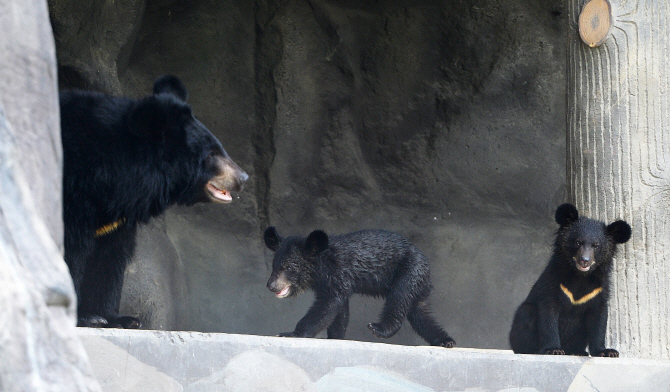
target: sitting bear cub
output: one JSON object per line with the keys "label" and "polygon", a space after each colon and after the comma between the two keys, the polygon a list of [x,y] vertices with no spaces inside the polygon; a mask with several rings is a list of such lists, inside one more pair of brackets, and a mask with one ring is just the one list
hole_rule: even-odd
{"label": "sitting bear cub", "polygon": [[422,252],[397,233],[379,230],[367,230],[331,237],[321,230],[314,231],[306,238],[294,237],[282,238],[273,226],[265,230],[264,238],[266,246],[274,252],[273,269],[267,287],[280,298],[297,295],[311,288],[315,293],[315,301],[307,313],[298,323],[294,331],[280,334],[279,336],[300,337],[313,337],[327,327],[327,338],[336,339],[344,338],[349,319],[349,298],[354,293],[384,297],[386,300],[378,322],[368,324],[368,328],[379,338],[389,338],[398,333],[406,316],[415,331],[430,344],[436,346],[453,347],[456,343],[437,323],[430,315],[427,300],[432,289],[429,274],[428,260]]}
{"label": "sitting bear cub", "polygon": [[618,220],[606,226],[603,222],[579,216],[577,209],[572,204],[563,204],[556,209],[555,220],[560,226],[556,235],[553,254],[546,268],[532,288],[527,298],[516,311],[509,337],[514,353],[587,355],[586,349],[587,345],[591,356],[619,357],[617,350],[604,348],[607,322],[607,305],[612,264],[617,245],[628,241],[631,235],[631,227],[624,221]]}

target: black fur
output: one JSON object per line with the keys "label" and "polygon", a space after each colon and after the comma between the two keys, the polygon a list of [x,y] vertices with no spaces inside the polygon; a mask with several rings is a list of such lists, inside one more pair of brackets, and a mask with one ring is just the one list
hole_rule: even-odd
{"label": "black fur", "polygon": [[431,316],[427,302],[432,286],[430,282],[428,260],[419,250],[398,234],[380,230],[367,230],[331,237],[321,230],[312,231],[307,238],[294,237],[282,238],[273,227],[268,227],[264,234],[265,245],[274,252],[273,271],[266,286],[280,297],[295,296],[311,288],[315,293],[315,301],[307,313],[298,323],[294,331],[279,336],[312,337],[326,328],[328,338],[344,339],[349,319],[349,299],[353,293],[384,297],[386,300],[378,322],[368,324],[368,328],[379,338],[388,338],[396,334],[406,316],[415,331],[431,345],[447,347],[452,347],[456,344]]}
{"label": "black fur", "polygon": [[248,176],[230,158],[219,142],[204,125],[192,116],[190,107],[185,101],[187,94],[184,85],[175,76],[165,76],[157,79],[154,89],[157,93],[139,100],[112,97],[99,93],[79,91],[67,91],[60,94],[62,140],[64,156],[63,191],[65,238],[65,259],[72,275],[78,299],[78,326],[107,326],[140,327],[139,319],[117,315],[125,268],[134,251],[136,226],[162,213],[171,204],[189,205],[199,202],[214,201],[227,202],[230,194],[214,190],[240,191]]}
{"label": "black fur", "polygon": [[[589,355],[586,351],[587,345],[591,356],[619,357],[617,350],[604,348],[607,322],[607,303],[609,295],[611,267],[617,244],[628,242],[631,235],[631,227],[625,221],[616,221],[607,226],[603,222],[579,216],[577,209],[572,204],[563,204],[556,209],[555,220],[560,226],[557,232],[552,256],[546,268],[532,288],[527,298],[516,311],[509,336],[511,346],[515,353],[563,355]],[[590,293],[597,293],[592,299],[580,304]],[[573,303],[561,285],[572,295]]]}

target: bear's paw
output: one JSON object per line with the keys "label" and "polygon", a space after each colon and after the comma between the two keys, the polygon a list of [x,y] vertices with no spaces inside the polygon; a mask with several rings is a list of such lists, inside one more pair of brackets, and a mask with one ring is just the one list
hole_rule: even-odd
{"label": "bear's paw", "polygon": [[606,349],[598,353],[594,356],[603,357],[617,358],[619,357],[619,353],[617,350],[613,349]]}
{"label": "bear's paw", "polygon": [[551,348],[544,350],[545,351],[541,354],[548,355],[565,355],[565,353],[563,349],[559,348]]}

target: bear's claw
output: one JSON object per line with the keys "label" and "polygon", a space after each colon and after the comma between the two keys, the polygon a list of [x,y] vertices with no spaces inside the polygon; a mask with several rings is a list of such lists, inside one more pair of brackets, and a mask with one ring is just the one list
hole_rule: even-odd
{"label": "bear's claw", "polygon": [[398,330],[389,331],[389,330],[381,326],[380,324],[376,323],[369,323],[368,325],[368,329],[377,337],[385,339],[389,338],[393,336],[397,333]]}
{"label": "bear's claw", "polygon": [[557,348],[549,348],[551,349],[546,349],[543,353],[543,354],[548,355],[565,355],[565,353],[563,349]]}
{"label": "bear's claw", "polygon": [[619,353],[617,350],[613,349],[606,349],[601,352],[597,354],[597,356],[602,357],[618,358],[619,357]]}
{"label": "bear's claw", "polygon": [[112,328],[133,329],[137,329],[141,328],[141,321],[135,317],[127,316],[114,317],[106,318],[99,315],[88,315],[78,319],[77,327],[104,328]]}
{"label": "bear's claw", "polygon": [[137,329],[141,328],[142,324],[140,320],[134,317],[128,316],[118,316],[120,317],[113,318],[109,320],[109,327],[114,328],[133,329]]}
{"label": "bear's claw", "polygon": [[452,348],[456,346],[456,344],[455,340],[451,338],[448,338],[437,342],[434,346],[439,346],[447,348]]}

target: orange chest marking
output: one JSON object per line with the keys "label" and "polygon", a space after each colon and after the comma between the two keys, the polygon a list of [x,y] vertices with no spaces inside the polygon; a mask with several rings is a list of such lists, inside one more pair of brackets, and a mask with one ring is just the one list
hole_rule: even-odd
{"label": "orange chest marking", "polygon": [[602,291],[602,287],[598,287],[591,292],[585,295],[577,300],[574,299],[572,292],[568,289],[562,284],[560,284],[560,287],[563,292],[568,298],[573,305],[581,305],[589,301],[598,295]]}
{"label": "orange chest marking", "polygon": [[100,237],[111,233],[118,229],[121,226],[126,222],[126,218],[122,218],[114,222],[103,226],[95,230],[95,238]]}

